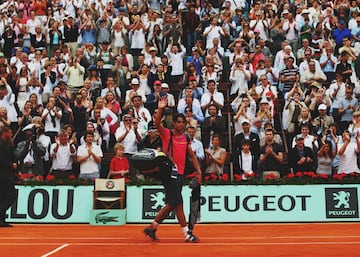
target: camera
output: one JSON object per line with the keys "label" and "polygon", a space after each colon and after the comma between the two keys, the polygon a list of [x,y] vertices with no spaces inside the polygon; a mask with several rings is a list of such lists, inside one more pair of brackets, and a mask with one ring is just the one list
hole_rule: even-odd
{"label": "camera", "polygon": [[332,132],[331,129],[327,129],[326,131],[326,135],[331,135]]}

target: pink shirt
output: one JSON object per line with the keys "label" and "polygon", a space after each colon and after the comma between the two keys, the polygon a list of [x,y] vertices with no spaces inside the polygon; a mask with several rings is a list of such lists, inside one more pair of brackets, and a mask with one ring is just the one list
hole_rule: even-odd
{"label": "pink shirt", "polygon": [[[179,136],[176,136],[173,132],[172,141],[172,145],[173,149],[170,148],[169,155],[170,156],[172,156],[173,161],[177,166],[178,170],[178,174],[183,175],[184,173],[185,164],[187,148],[187,140],[184,133]],[[165,129],[165,133],[160,135],[161,141],[162,139],[162,144],[164,153],[167,153],[170,139],[170,130],[166,128]]]}

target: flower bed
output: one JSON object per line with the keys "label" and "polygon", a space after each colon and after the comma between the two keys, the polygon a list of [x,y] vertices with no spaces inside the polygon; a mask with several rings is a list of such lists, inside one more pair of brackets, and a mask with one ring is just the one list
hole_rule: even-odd
{"label": "flower bed", "polygon": [[[277,178],[271,174],[262,179],[261,180],[257,174],[247,176],[247,180],[243,180],[241,175],[235,174],[233,180],[226,174],[220,176],[214,175],[208,175],[204,177],[202,184],[205,185],[298,185],[321,184],[360,184],[360,174],[358,173],[344,174],[346,173],[336,174],[329,176],[321,174],[320,175],[313,172],[298,172],[294,174],[289,174],[281,178]],[[71,176],[67,179],[57,179],[53,176],[49,175],[45,178],[42,176],[35,176],[32,174],[23,174],[18,177],[17,185],[34,186],[52,186],[65,185],[74,186],[93,185],[95,182],[84,179]],[[147,185],[157,185],[161,184],[160,181],[150,178],[142,179],[144,178],[132,178],[130,179],[126,178],[126,184],[138,186]],[[191,174],[186,177],[186,183],[190,181],[193,177]]]}

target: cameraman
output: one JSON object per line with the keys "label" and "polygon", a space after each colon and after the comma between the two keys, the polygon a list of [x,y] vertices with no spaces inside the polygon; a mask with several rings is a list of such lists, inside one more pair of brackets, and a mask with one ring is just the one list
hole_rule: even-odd
{"label": "cameraman", "polygon": [[23,129],[24,136],[24,140],[18,143],[17,147],[15,151],[15,156],[19,163],[20,171],[21,173],[34,174],[35,176],[44,175],[43,158],[46,152],[46,148],[43,146],[39,140],[38,128],[35,124],[30,124]]}

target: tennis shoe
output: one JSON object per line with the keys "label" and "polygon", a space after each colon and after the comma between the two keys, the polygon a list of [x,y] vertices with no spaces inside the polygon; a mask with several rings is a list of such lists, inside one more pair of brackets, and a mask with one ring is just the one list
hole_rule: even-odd
{"label": "tennis shoe", "polygon": [[144,229],[143,232],[145,235],[153,241],[156,242],[160,241],[159,238],[156,237],[156,229],[151,229],[147,227],[147,228]]}
{"label": "tennis shoe", "polygon": [[185,236],[185,240],[184,241],[188,243],[196,243],[200,241],[200,239],[194,235],[194,234],[190,231],[189,230]]}

